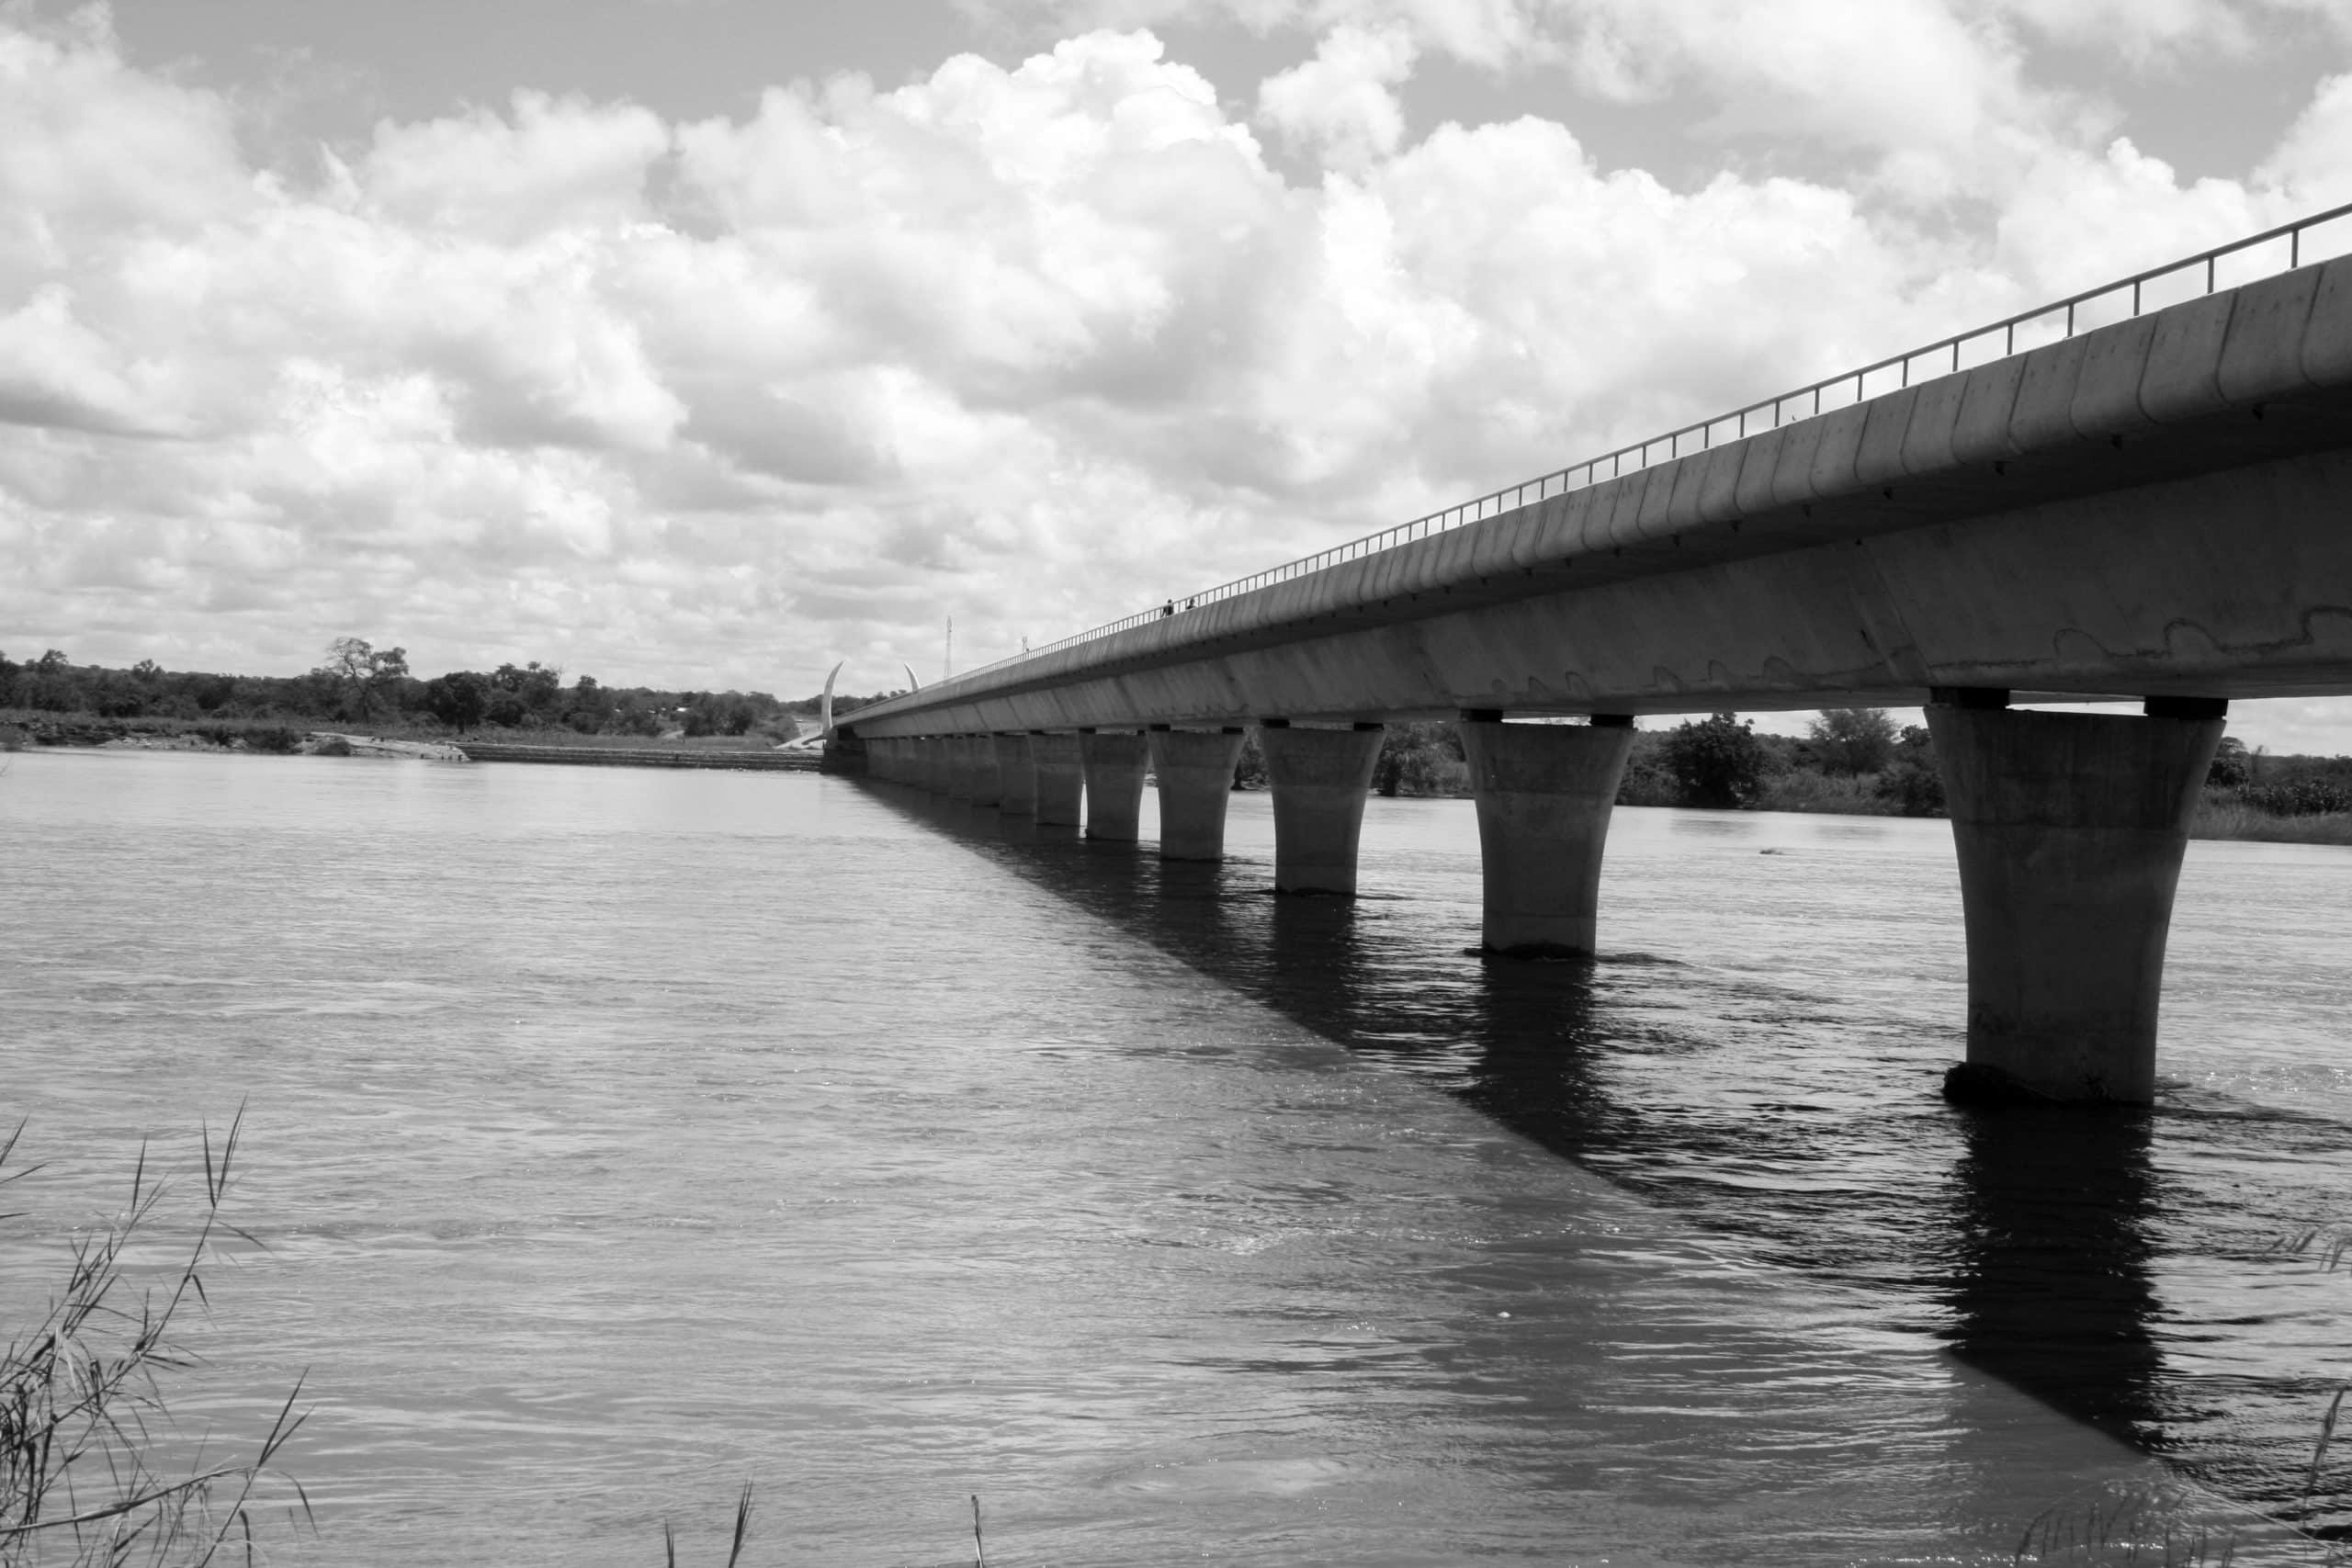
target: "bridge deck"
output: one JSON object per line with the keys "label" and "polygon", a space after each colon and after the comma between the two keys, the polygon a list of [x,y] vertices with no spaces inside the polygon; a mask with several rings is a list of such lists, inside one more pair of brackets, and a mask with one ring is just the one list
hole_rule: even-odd
{"label": "bridge deck", "polygon": [[963,676],[859,712],[847,723],[862,735],[1441,713],[1471,706],[1522,712],[1660,712],[1919,702],[1930,685],[1996,685],[2055,693],[2237,695],[2352,692],[2352,257],[2222,290],[1201,606]]}

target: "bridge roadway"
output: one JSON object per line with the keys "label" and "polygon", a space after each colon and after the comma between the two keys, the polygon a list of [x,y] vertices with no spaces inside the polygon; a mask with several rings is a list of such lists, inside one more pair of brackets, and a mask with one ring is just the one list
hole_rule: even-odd
{"label": "bridge roadway", "polygon": [[[1765,429],[1572,489],[1538,481],[1473,521],[1177,607],[856,711],[828,739],[829,764],[1074,826],[1131,840],[1147,768],[1158,779],[1163,857],[1220,857],[1226,795],[1246,726],[1259,727],[1274,798],[1280,891],[1351,894],[1363,801],[1385,719],[1460,717],[1484,845],[1486,945],[1498,953],[1593,953],[1600,859],[1634,715],[1925,704],[1953,818],[1969,961],[1968,1058],[1946,1082],[1952,1095],[2147,1101],[2153,1096],[2163,950],[2188,823],[2232,697],[2352,694],[2352,257],[2297,267],[1852,402]],[[2143,698],[2143,716],[2021,711],[2010,698]],[[1508,718],[1560,716],[1589,723],[1510,724]]]}

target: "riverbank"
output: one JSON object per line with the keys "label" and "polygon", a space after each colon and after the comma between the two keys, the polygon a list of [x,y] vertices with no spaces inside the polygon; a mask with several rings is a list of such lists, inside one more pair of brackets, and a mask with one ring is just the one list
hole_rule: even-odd
{"label": "riverbank", "polygon": [[528,741],[407,733],[390,736],[341,729],[313,729],[269,720],[184,721],[151,718],[108,719],[82,716],[29,715],[0,717],[0,750],[59,748],[281,755],[345,756],[450,761],[531,762],[594,766],[805,770],[819,766],[813,753],[781,751],[764,739],[727,737],[665,737],[658,743],[625,745],[607,736],[582,736],[568,731],[526,731]]}

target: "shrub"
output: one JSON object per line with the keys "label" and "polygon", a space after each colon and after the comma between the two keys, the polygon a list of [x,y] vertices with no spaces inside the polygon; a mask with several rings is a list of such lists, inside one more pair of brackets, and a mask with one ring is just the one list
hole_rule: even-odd
{"label": "shrub", "polygon": [[2352,811],[2352,782],[2323,776],[2306,776],[2276,783],[2248,785],[2240,795],[2246,804],[2277,816],[2312,816]]}
{"label": "shrub", "polygon": [[277,754],[287,754],[297,750],[303,738],[302,732],[282,725],[254,727],[243,731],[243,739],[248,748],[254,750]]}

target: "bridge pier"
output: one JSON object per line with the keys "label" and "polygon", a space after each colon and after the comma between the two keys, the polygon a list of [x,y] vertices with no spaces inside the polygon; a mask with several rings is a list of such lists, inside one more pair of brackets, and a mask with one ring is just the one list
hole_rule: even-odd
{"label": "bridge pier", "polygon": [[974,738],[967,735],[955,735],[947,740],[951,769],[949,794],[951,798],[969,803],[974,799],[977,787],[977,751]]}
{"label": "bridge pier", "polygon": [[993,756],[1000,782],[1000,806],[1007,815],[1031,816],[1035,810],[1035,784],[1028,734],[999,734],[992,737]]}
{"label": "bridge pier", "polygon": [[1089,730],[1080,734],[1086,822],[1085,838],[1131,843],[1137,840],[1140,800],[1148,758],[1145,735],[1134,731],[1099,732]]}
{"label": "bridge pier", "polygon": [[950,785],[950,768],[946,754],[946,744],[942,737],[926,735],[918,740],[920,767],[916,781],[932,793],[944,795],[948,793]]}
{"label": "bridge pier", "polygon": [[1356,892],[1359,841],[1365,804],[1385,728],[1378,723],[1359,724],[1350,730],[1293,728],[1280,719],[1266,721],[1259,735],[1272,791],[1276,852],[1275,883],[1277,893],[1352,895]]}
{"label": "bridge pier", "polygon": [[1223,859],[1227,807],[1245,733],[1238,728],[1216,731],[1180,731],[1158,727],[1148,733],[1149,754],[1157,783],[1160,810],[1159,857],[1164,860],[1214,862]]}
{"label": "bridge pier", "polygon": [[1482,946],[1488,952],[1524,956],[1591,956],[1596,951],[1598,890],[1610,818],[1632,744],[1633,720],[1625,716],[1596,715],[1591,726],[1503,725],[1498,712],[1466,712],[1460,731],[1476,801],[1483,869]]}
{"label": "bridge pier", "polygon": [[992,735],[982,734],[965,738],[970,761],[970,802],[977,807],[996,807],[1001,800],[1001,785]]}
{"label": "bridge pier", "polygon": [[1029,736],[1029,749],[1035,777],[1035,809],[1036,821],[1042,826],[1078,826],[1081,820],[1084,775],[1080,735],[1036,732]]}
{"label": "bridge pier", "polygon": [[1959,861],[1968,957],[1967,1060],[1946,1077],[1947,1096],[2149,1103],[2153,1099],[2159,998],[2168,926],[2191,817],[2224,727],[2225,702],[2207,699],[2149,699],[2146,716],[2007,711],[2005,692],[1938,691],[1927,714],[1943,778]]}

